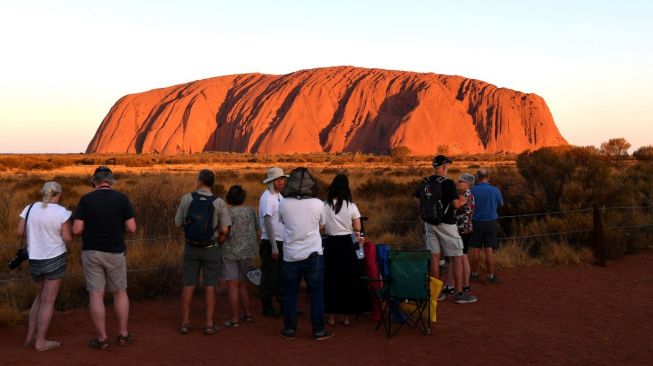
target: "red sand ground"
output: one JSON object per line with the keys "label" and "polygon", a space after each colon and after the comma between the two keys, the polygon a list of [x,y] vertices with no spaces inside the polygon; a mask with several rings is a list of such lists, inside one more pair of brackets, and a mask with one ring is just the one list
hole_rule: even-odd
{"label": "red sand ground", "polygon": [[[653,365],[653,342],[650,334],[653,323],[653,251],[643,254],[609,262],[606,268],[587,266],[567,268],[522,268],[501,273],[502,285],[476,284],[473,289],[480,299],[477,304],[457,305],[449,298],[438,306],[438,321],[431,336],[424,336],[410,329],[404,329],[392,339],[387,339],[382,330],[374,330],[374,324],[367,318],[358,320],[350,327],[335,325],[335,338],[320,342],[311,340],[308,314],[300,316],[300,328],[297,341],[287,341],[275,335],[281,326],[280,320],[256,317],[255,322],[236,329],[224,329],[214,336],[205,336],[198,330],[186,336],[177,334],[178,302],[174,300],[137,302],[132,305],[131,330],[136,337],[135,344],[125,347],[112,346],[107,350],[92,350],[86,344],[93,336],[93,330],[87,311],[81,310],[55,315],[49,336],[63,342],[61,348],[40,353],[22,346],[25,329],[0,329],[0,360],[3,365],[82,365],[154,365],[171,364],[314,365],[387,365],[464,365]],[[193,322],[200,326],[202,310],[198,301]],[[218,312],[221,320],[226,312],[225,300],[221,297]],[[115,325],[111,317],[108,328],[115,334]]]}

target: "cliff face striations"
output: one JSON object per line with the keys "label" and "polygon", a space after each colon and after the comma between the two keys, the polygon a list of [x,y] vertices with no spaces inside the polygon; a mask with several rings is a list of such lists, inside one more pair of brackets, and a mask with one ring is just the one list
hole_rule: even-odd
{"label": "cliff face striations", "polygon": [[439,145],[447,145],[450,153],[519,152],[528,149],[567,144],[557,129],[547,105],[541,97],[495,86],[481,81],[455,76],[349,67],[331,67],[299,71],[285,75],[243,74],[217,77],[125,96],[118,100],[103,121],[88,147],[86,152],[145,153],[175,154],[208,151],[225,151],[259,153],[360,152],[386,152],[398,146],[406,146],[416,155],[434,154]]}

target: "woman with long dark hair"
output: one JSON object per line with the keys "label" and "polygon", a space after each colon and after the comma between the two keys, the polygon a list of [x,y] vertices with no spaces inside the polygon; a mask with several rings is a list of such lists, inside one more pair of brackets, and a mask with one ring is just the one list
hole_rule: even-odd
{"label": "woman with long dark hair", "polygon": [[335,324],[335,314],[342,314],[342,325],[350,325],[349,316],[357,313],[359,270],[358,259],[356,255],[354,237],[360,237],[361,228],[360,213],[357,206],[353,201],[347,176],[343,174],[338,174],[327,189],[328,196],[325,206],[326,223],[325,228],[327,236],[324,246],[325,272],[324,286],[325,290],[325,311],[328,315],[327,322],[331,325]]}

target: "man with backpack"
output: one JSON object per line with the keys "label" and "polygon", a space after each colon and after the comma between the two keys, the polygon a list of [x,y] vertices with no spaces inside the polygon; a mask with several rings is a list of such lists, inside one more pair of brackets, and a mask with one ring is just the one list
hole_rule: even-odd
{"label": "man with backpack", "polygon": [[[454,211],[464,205],[467,199],[463,194],[459,194],[455,184],[452,180],[446,178],[447,170],[452,160],[443,155],[437,155],[433,160],[434,175],[424,178],[415,195],[418,200],[419,211],[424,222],[426,247],[431,253],[431,266],[430,270],[431,276],[439,278],[439,264],[441,253],[450,258],[450,262],[453,266],[454,281],[456,294],[454,299],[455,303],[472,303],[477,301],[476,297],[464,291],[462,287],[463,277],[463,244],[455,222]],[[439,301],[444,298],[444,293],[440,293]]]}
{"label": "man with backpack", "polygon": [[225,202],[221,198],[214,196],[211,190],[215,182],[215,176],[212,171],[205,169],[199,172],[197,184],[197,191],[185,194],[182,198],[175,217],[175,225],[184,229],[186,244],[184,248],[182,270],[183,276],[182,309],[182,321],[179,329],[181,334],[188,334],[191,329],[189,314],[193,296],[194,288],[200,284],[199,275],[201,270],[204,276],[203,281],[205,288],[206,320],[203,330],[206,335],[214,334],[221,328],[214,324],[213,318],[215,307],[216,286],[218,282],[219,264],[220,266],[219,243],[225,239],[231,224],[231,218]]}

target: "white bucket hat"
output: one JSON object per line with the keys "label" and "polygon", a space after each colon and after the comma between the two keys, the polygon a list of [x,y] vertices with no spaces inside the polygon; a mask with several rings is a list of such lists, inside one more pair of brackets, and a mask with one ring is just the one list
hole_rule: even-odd
{"label": "white bucket hat", "polygon": [[283,177],[288,177],[288,175],[285,175],[283,170],[282,169],[277,167],[272,167],[274,168],[270,168],[267,172],[267,178],[262,181],[265,185],[266,184],[276,179]]}

